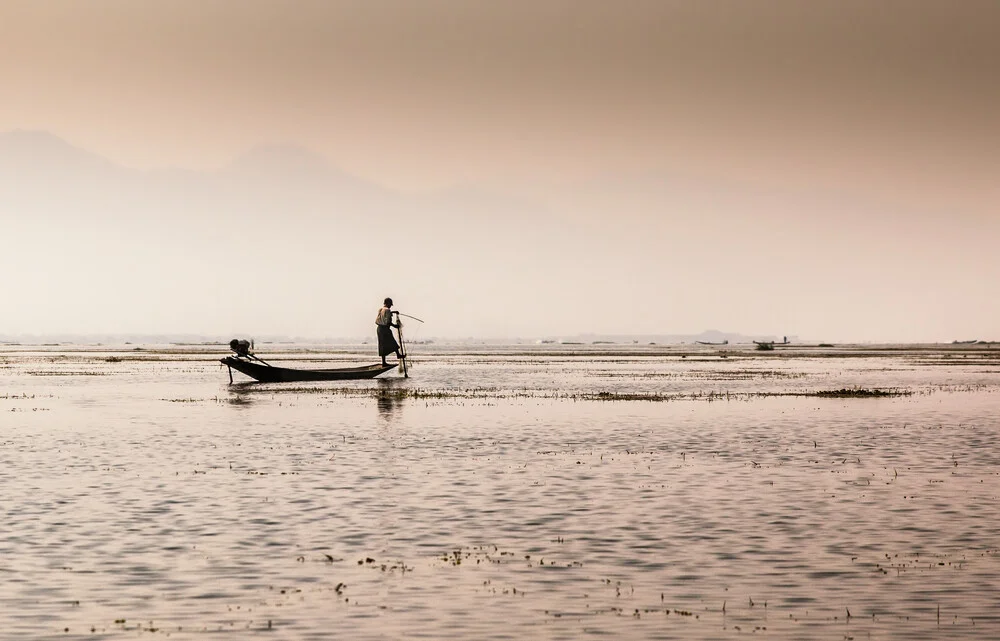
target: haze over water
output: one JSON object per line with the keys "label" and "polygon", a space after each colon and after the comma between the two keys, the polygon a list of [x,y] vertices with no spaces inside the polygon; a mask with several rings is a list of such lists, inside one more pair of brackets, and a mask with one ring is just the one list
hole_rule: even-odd
{"label": "haze over water", "polygon": [[[236,638],[469,639],[533,638],[722,639],[753,633],[764,638],[993,639],[1000,633],[1000,571],[998,437],[1000,353],[987,347],[779,349],[768,354],[739,347],[646,346],[422,346],[414,346],[412,377],[338,383],[278,384],[229,383],[220,349],[189,346],[3,348],[0,352],[0,477],[5,497],[0,537],[0,638],[204,637],[208,632]],[[301,367],[371,360],[370,349],[270,346],[269,360]],[[809,395],[847,388],[907,393],[879,398],[823,398]]]}
{"label": "haze over water", "polygon": [[0,254],[4,299],[0,335],[113,334],[282,335],[315,339],[369,336],[372,316],[385,295],[428,323],[428,335],[456,339],[614,334],[693,334],[710,327],[756,335],[796,335],[827,342],[926,342],[1000,338],[1000,298],[984,293],[983,284],[1000,280],[995,238],[1000,237],[1000,82],[1000,5],[992,0],[776,0],[693,2],[682,0],[537,0],[527,4],[389,0],[214,0],[54,2],[7,0],[0,4],[0,224],[11,241]]}

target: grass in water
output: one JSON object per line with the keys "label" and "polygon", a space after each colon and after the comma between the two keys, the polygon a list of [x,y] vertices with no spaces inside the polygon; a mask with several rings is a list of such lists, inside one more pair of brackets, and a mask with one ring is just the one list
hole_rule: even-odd
{"label": "grass in water", "polygon": [[[657,392],[602,391],[598,392],[555,392],[528,389],[514,390],[504,390],[496,388],[469,388],[446,390],[433,390],[414,388],[338,387],[306,387],[258,388],[249,386],[240,388],[239,392],[257,391],[268,394],[317,394],[375,398],[395,401],[408,400],[506,399],[544,399],[578,401],[647,402],[660,402],[685,400],[723,401],[773,397],[862,398],[886,398],[912,395],[912,391],[894,388],[845,388],[834,390],[810,390],[786,392],[722,392],[712,391],[668,394]],[[190,399],[161,399],[176,402],[186,402]]]}
{"label": "grass in water", "polygon": [[880,389],[876,388],[872,389],[860,388],[844,388],[836,390],[815,392],[807,395],[828,398],[875,398],[905,396],[911,395],[912,391],[897,389]]}

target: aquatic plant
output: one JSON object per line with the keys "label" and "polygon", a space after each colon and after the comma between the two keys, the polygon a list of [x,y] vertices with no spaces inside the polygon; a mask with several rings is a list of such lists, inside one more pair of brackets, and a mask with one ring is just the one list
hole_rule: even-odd
{"label": "aquatic plant", "polygon": [[889,397],[911,395],[913,391],[897,389],[881,389],[875,388],[871,389],[861,388],[844,388],[836,390],[821,391],[810,394],[812,396],[828,398],[858,398]]}

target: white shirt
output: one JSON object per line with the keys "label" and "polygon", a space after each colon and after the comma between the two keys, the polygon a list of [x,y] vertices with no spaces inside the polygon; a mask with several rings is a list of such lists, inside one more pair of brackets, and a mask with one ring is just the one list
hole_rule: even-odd
{"label": "white shirt", "polygon": [[379,311],[376,318],[376,325],[390,326],[392,322],[391,310],[387,307],[383,306]]}

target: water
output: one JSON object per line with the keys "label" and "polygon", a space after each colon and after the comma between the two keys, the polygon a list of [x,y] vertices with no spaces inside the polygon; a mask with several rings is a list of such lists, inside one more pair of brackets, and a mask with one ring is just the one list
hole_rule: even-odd
{"label": "water", "polygon": [[[576,639],[588,636],[636,639],[728,639],[746,633],[774,639],[993,639],[1000,636],[1000,351],[980,348],[777,350],[773,353],[684,346],[414,346],[412,378],[332,383],[230,385],[216,349],[191,346],[0,348],[0,638],[128,638],[139,636],[323,639]],[[357,348],[271,347],[275,361],[304,367],[372,361]],[[887,398],[820,398],[798,394],[859,387],[909,392]]]}

